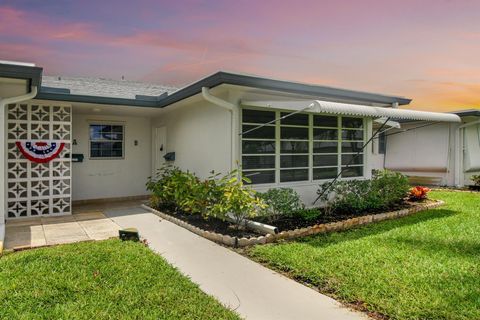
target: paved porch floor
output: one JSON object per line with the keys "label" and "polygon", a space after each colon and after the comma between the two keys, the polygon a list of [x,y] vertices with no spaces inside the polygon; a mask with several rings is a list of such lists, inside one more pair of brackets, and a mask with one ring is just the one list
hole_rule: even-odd
{"label": "paved porch floor", "polygon": [[105,208],[124,208],[139,205],[140,201],[119,201],[114,203],[93,204],[74,206],[73,215],[52,217],[40,217],[12,220],[7,221],[5,228],[5,234],[4,249],[8,250],[11,249],[25,247],[34,247],[67,243],[91,240],[102,240],[118,236],[118,231],[121,227],[103,214]]}

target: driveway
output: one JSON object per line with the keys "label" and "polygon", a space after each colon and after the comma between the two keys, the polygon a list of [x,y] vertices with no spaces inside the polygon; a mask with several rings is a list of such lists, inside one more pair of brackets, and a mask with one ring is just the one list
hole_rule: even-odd
{"label": "driveway", "polygon": [[147,240],[151,248],[160,254],[194,282],[198,284],[203,291],[215,297],[225,305],[235,310],[244,318],[265,320],[272,319],[296,319],[307,320],[312,319],[339,320],[368,319],[367,315],[347,309],[336,301],[242,256],[228,249],[196,235],[151,213],[141,207],[106,209],[104,214],[123,228],[134,227],[138,229],[141,236]]}

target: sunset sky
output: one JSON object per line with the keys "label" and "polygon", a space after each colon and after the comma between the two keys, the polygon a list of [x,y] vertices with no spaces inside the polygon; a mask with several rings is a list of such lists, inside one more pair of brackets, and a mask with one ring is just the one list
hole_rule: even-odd
{"label": "sunset sky", "polygon": [[414,99],[411,108],[434,111],[480,108],[480,1],[405,0],[295,1],[242,0],[228,1],[89,1],[83,0],[45,1],[0,0],[0,59],[33,62],[42,67],[47,75],[104,77],[118,79],[123,75],[128,79],[181,86],[219,70],[249,73],[264,76],[358,90],[405,96]]}

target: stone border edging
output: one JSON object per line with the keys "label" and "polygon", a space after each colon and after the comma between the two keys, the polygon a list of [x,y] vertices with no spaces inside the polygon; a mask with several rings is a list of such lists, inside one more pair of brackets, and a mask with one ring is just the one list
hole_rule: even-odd
{"label": "stone border edging", "polygon": [[294,239],[300,237],[335,231],[340,231],[349,229],[353,227],[364,225],[381,221],[399,218],[413,214],[422,211],[439,207],[445,203],[441,200],[436,200],[432,203],[414,205],[413,207],[384,213],[367,215],[340,221],[322,224],[318,224],[303,228],[281,232],[275,235],[269,234],[262,236],[246,238],[239,238],[203,230],[182,220],[152,208],[144,204],[140,205],[144,208],[166,220],[171,222],[192,232],[209,240],[228,246],[238,248],[260,244],[270,243],[280,240]]}

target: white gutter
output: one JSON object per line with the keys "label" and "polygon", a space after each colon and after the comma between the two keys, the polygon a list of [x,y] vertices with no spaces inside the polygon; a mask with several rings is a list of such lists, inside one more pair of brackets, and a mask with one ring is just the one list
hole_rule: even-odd
{"label": "white gutter", "polygon": [[0,99],[0,150],[3,150],[3,154],[0,158],[0,170],[3,170],[2,174],[0,174],[0,179],[3,181],[0,181],[0,202],[3,206],[3,208],[0,207],[1,212],[0,213],[0,254],[3,249],[3,243],[5,235],[5,219],[7,210],[6,195],[7,191],[6,184],[6,161],[7,150],[5,140],[5,136],[6,130],[5,126],[6,116],[6,106],[13,103],[17,103],[28,100],[33,99],[37,94],[38,90],[37,86],[31,86],[31,91],[24,95]]}
{"label": "white gutter", "polygon": [[237,154],[236,154],[238,149],[237,142],[238,139],[237,134],[239,131],[237,127],[237,121],[236,121],[238,113],[238,109],[237,105],[212,95],[207,87],[202,87],[202,96],[205,100],[230,111],[231,119],[231,144],[230,142],[231,149],[230,153],[231,161],[231,170],[234,170],[236,168]]}

